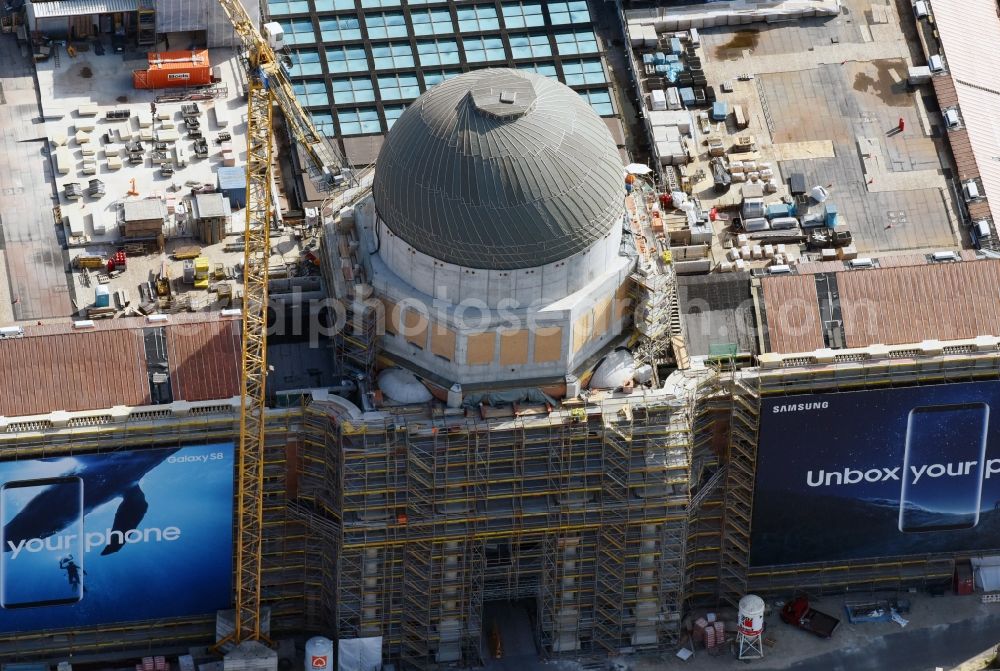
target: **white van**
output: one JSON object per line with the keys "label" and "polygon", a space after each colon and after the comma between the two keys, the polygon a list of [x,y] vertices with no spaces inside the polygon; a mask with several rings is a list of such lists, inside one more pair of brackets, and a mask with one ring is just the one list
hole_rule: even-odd
{"label": "white van", "polygon": [[913,11],[916,19],[918,20],[923,19],[928,17],[929,13],[927,2],[924,0],[917,0],[913,6]]}

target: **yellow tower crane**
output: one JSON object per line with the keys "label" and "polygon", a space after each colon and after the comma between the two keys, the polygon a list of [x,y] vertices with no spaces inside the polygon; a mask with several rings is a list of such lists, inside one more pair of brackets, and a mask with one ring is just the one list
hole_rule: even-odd
{"label": "yellow tower crane", "polygon": [[261,578],[265,395],[267,368],[266,345],[270,227],[274,206],[271,198],[272,112],[275,104],[281,109],[293,137],[307,152],[314,165],[326,178],[334,179],[340,174],[343,163],[339,154],[313,125],[308,114],[299,104],[272,46],[264,37],[239,0],[219,0],[241,41],[248,68],[247,186],[244,275],[240,444],[237,470],[237,559],[235,573],[235,613],[233,634],[225,642],[265,639],[261,624]]}

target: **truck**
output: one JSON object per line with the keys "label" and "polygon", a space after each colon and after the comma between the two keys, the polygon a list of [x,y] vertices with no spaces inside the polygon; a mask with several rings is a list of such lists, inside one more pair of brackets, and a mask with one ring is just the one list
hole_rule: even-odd
{"label": "truck", "polygon": [[841,620],[833,616],[817,610],[811,607],[807,597],[799,596],[786,604],[782,609],[780,616],[785,623],[803,630],[822,638],[830,638],[839,625]]}

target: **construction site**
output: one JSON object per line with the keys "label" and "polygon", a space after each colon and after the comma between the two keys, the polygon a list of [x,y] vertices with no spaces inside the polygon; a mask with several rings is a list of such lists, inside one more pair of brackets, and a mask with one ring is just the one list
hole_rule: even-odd
{"label": "construction site", "polygon": [[[92,23],[38,3],[4,24],[3,135],[14,159],[0,176],[0,378],[0,588],[0,661],[17,671],[80,666],[148,671],[268,671],[304,664],[314,670],[388,668],[696,668],[935,668],[985,649],[1000,597],[1000,427],[988,410],[1000,401],[1000,314],[990,293],[1000,278],[989,205],[992,175],[979,105],[967,103],[958,128],[944,114],[980,89],[941,70],[916,93],[903,78],[850,89],[885,57],[920,68],[918,49],[942,50],[954,68],[970,67],[952,41],[955,8],[935,0],[936,29],[906,3],[760,3],[751,19],[725,2],[678,7],[620,6],[621,38],[634,90],[612,90],[630,154],[584,95],[551,76],[505,64],[455,73],[409,102],[380,142],[375,165],[351,165],[315,125],[291,85],[281,27],[234,1],[178,2],[106,11]],[[159,68],[193,70],[207,41],[209,89],[133,88]],[[938,640],[945,622],[978,647],[904,658],[901,628],[911,622],[906,641]],[[200,137],[156,139],[182,126],[230,136],[184,168],[178,160]],[[786,84],[825,106],[808,127],[785,116]],[[140,152],[135,168],[112,168],[117,135],[91,160],[90,135],[128,125],[119,160]],[[68,197],[90,158],[107,193]],[[807,228],[843,232],[850,225],[852,244],[816,249]],[[897,123],[900,132],[867,144],[859,128]],[[832,129],[839,87],[852,90],[842,125]],[[682,109],[656,109],[672,83]],[[746,228],[748,199],[768,225]],[[112,52],[99,56],[72,46],[96,41]],[[720,165],[734,186],[717,190]],[[980,7],[984,26],[1000,20]]]}

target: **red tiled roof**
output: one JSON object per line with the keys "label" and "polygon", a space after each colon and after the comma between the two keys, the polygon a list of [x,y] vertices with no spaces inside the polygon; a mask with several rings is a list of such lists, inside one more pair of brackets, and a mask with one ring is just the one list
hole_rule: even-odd
{"label": "red tiled roof", "polygon": [[241,355],[240,322],[233,320],[179,325],[167,327],[167,338],[172,386],[175,397],[183,400],[194,401],[229,398],[240,394],[240,359]]}
{"label": "red tiled roof", "polygon": [[[93,329],[77,330],[68,324],[24,325],[24,337],[0,339],[0,416],[13,417],[47,413],[58,410],[73,411],[105,409],[118,405],[145,405],[151,402],[143,329],[157,326],[138,317],[96,322]],[[240,394],[240,345],[238,320],[193,314],[189,315],[171,315],[165,327],[169,371],[174,399],[192,401],[229,398]]]}
{"label": "red tiled roof", "polygon": [[[840,312],[845,339],[844,346],[854,348],[877,344],[892,345],[918,343],[927,340],[951,340],[972,338],[982,335],[1000,336],[1000,307],[990,297],[1000,284],[1000,260],[986,259],[970,260],[970,255],[962,253],[964,261],[956,263],[929,263],[906,265],[917,260],[913,255],[879,258],[880,268],[864,270],[840,270],[836,275]],[[809,352],[824,347],[821,329],[822,322],[814,275],[761,278],[761,284],[771,352],[783,353]]]}
{"label": "red tiled roof", "polygon": [[815,278],[811,275],[789,275],[765,278],[762,282],[763,298],[766,309],[766,314],[770,352],[805,352],[825,347],[818,310],[818,298]]}
{"label": "red tiled roof", "polygon": [[56,410],[74,411],[110,407],[116,405],[141,405],[149,403],[149,386],[146,375],[146,361],[141,330],[101,330],[87,332],[50,334],[13,339],[0,340],[0,370],[5,383],[0,386],[0,416],[16,416],[38,414]]}

